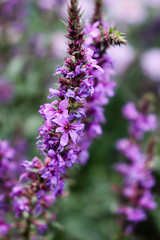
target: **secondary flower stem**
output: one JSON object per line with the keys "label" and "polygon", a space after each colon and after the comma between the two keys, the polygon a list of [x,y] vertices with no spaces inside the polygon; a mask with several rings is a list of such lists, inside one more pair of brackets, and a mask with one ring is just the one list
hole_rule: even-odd
{"label": "secondary flower stem", "polygon": [[95,0],[95,7],[94,14],[92,19],[92,23],[94,23],[98,21],[100,21],[101,23],[102,19],[102,10],[103,0]]}

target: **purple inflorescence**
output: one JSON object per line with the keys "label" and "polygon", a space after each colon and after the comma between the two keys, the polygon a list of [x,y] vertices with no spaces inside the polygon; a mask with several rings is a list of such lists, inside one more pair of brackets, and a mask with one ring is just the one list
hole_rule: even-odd
{"label": "purple inflorescence", "polygon": [[[39,174],[39,169],[42,168],[43,163],[36,156],[31,162],[25,161],[23,162],[22,167],[26,169],[23,171],[19,165],[19,161],[16,151],[9,145],[8,141],[0,141],[0,237],[7,235],[9,230],[13,228],[13,224],[16,231],[18,230],[19,222],[22,221],[25,225],[25,221],[29,219],[30,224],[34,225],[38,232],[42,234],[46,230],[45,224],[48,224],[48,220],[34,221],[40,214],[43,215],[45,211],[45,217],[47,215],[46,210],[52,205],[55,200],[55,196],[53,192],[49,192],[47,187],[42,181]],[[52,216],[48,215],[48,219],[52,219]],[[17,221],[13,220],[16,217]],[[24,213],[26,217],[24,219]],[[10,223],[7,223],[9,219]]]}
{"label": "purple inflorescence", "polygon": [[79,15],[79,11],[76,0],[71,0],[70,6],[68,9],[69,14],[68,25],[68,31],[67,38],[69,39],[68,46],[68,50],[69,56],[62,67],[58,66],[57,70],[55,74],[60,74],[59,80],[60,86],[58,90],[50,89],[49,88],[50,94],[48,98],[56,97],[56,99],[51,102],[41,106],[39,111],[44,119],[44,124],[39,130],[39,137],[38,146],[46,155],[44,162],[42,162],[38,157],[33,158],[31,162],[25,161],[21,164],[26,170],[20,175],[19,183],[15,183],[10,193],[13,208],[16,218],[23,219],[25,214],[27,223],[26,227],[32,224],[37,228],[38,232],[42,234],[46,229],[46,222],[40,222],[35,219],[40,215],[46,218],[47,213],[46,211],[53,203],[57,195],[62,195],[64,188],[64,176],[66,169],[72,167],[78,160],[78,155],[81,151],[80,144],[83,138],[85,124],[82,122],[85,116],[85,109],[87,98],[93,94],[94,90],[91,80],[89,76],[90,69],[96,68],[102,70],[97,64],[97,61],[92,59],[92,52],[86,49],[83,49],[84,37],[83,29],[80,23]]}
{"label": "purple inflorescence", "polygon": [[11,208],[9,201],[8,202],[10,192],[12,188],[17,182],[17,175],[19,171],[19,168],[15,160],[15,153],[14,149],[11,148],[8,142],[9,141],[4,141],[0,140],[0,217],[1,215],[0,222],[0,235],[4,235],[7,234],[8,230],[10,227],[10,225],[6,222],[5,218],[10,210]]}
{"label": "purple inflorescence", "polygon": [[54,193],[48,191],[48,189],[44,183],[43,183],[38,170],[42,168],[43,164],[39,158],[38,157],[34,157],[31,161],[24,161],[21,166],[25,168],[25,172],[21,174],[19,179],[19,183],[13,187],[10,196],[13,200],[14,201],[12,201],[16,219],[17,218],[22,217],[24,212],[27,212],[31,214],[37,213],[36,214],[38,217],[43,211],[43,209],[48,209],[48,207],[52,205],[52,204],[55,200],[55,196]]}
{"label": "purple inflorescence", "polygon": [[63,176],[68,168],[72,167],[78,160],[78,156],[81,152],[81,143],[84,139],[84,134],[85,124],[84,120],[86,116],[86,110],[88,98],[92,96],[94,92],[93,79],[90,74],[93,69],[97,69],[96,72],[103,72],[102,68],[97,65],[97,60],[93,59],[93,51],[87,48],[83,49],[84,35],[82,27],[79,21],[79,14],[77,6],[77,1],[71,1],[71,5],[69,9],[68,30],[67,38],[69,39],[68,44],[68,53],[69,55],[66,59],[63,66],[58,66],[54,75],[60,75],[59,80],[60,86],[58,90],[50,89],[49,88],[50,94],[48,98],[56,97],[56,100],[40,107],[40,113],[45,121],[43,126],[39,130],[39,137],[38,146],[46,153],[48,160],[40,170],[39,173],[46,183],[46,186],[53,190],[57,196],[57,194],[62,194],[64,185],[64,181]]}
{"label": "purple inflorescence", "polygon": [[[68,56],[65,60],[63,66],[58,66],[54,75],[59,75],[59,89],[49,89],[50,93],[47,99],[55,99],[51,102],[41,106],[39,112],[44,119],[44,123],[39,130],[38,142],[37,143],[39,149],[44,153],[45,157],[43,163],[39,158],[35,157],[30,161],[23,161],[22,166],[25,169],[17,182],[17,166],[19,165],[12,161],[15,153],[9,146],[7,141],[0,141],[0,179],[4,189],[0,190],[0,212],[2,216],[0,219],[0,235],[6,235],[10,226],[5,220],[5,212],[8,211],[6,204],[6,195],[11,201],[10,207],[14,210],[14,215],[17,220],[15,223],[16,228],[22,225],[19,220],[22,220],[23,235],[28,239],[31,227],[35,226],[39,234],[43,234],[47,229],[48,222],[55,219],[55,215],[51,214],[47,211],[53,203],[58,195],[63,195],[64,191],[64,180],[67,168],[71,168],[77,162],[85,163],[89,155],[88,149],[91,144],[93,139],[102,134],[101,123],[105,122],[103,106],[109,103],[109,98],[114,96],[115,82],[110,81],[110,76],[113,74],[112,63],[110,59],[106,54],[106,50],[110,44],[119,45],[124,43],[119,32],[117,35],[114,29],[107,30],[105,24],[99,21],[86,25],[85,33],[90,35],[85,43],[83,28],[80,23],[80,11],[77,0],[70,0],[70,4],[68,8],[68,32],[66,36],[68,39]],[[18,1],[15,1],[8,7],[2,4],[1,9],[5,9],[6,13],[12,16],[12,12]],[[140,201],[143,206],[147,205],[147,197],[151,197],[147,191],[145,197]],[[53,1],[47,1],[52,5]],[[39,1],[44,5],[43,1]],[[36,219],[41,215],[41,218]],[[16,154],[18,160],[18,154]]]}
{"label": "purple inflorescence", "polygon": [[6,223],[1,217],[0,220],[0,236],[4,236],[7,235],[8,232],[11,227],[10,224]]}
{"label": "purple inflorescence", "polygon": [[129,138],[120,139],[116,145],[117,150],[121,152],[129,161],[128,163],[120,163],[116,165],[116,169],[123,177],[123,188],[121,193],[126,200],[124,204],[122,203],[118,210],[118,213],[125,216],[125,218],[128,223],[126,227],[126,231],[129,232],[133,229],[134,224],[147,219],[146,210],[152,210],[156,208],[155,197],[151,192],[152,187],[155,185],[155,180],[152,174],[150,163],[152,161],[154,154],[153,152],[155,143],[153,140],[149,143],[147,153],[144,153],[141,148],[139,141],[139,139],[143,137],[145,132],[154,131],[157,127],[157,118],[155,114],[148,114],[148,105],[144,100],[144,103],[138,111],[134,103],[130,102],[125,105],[123,109],[123,114],[126,119],[129,120]]}
{"label": "purple inflorescence", "polygon": [[123,114],[126,119],[130,120],[130,124],[129,131],[132,136],[138,139],[141,139],[143,136],[145,132],[152,131],[156,129],[158,124],[157,118],[155,114],[147,114],[144,112],[138,112],[134,103],[130,102],[128,104],[127,103],[123,109]]}
{"label": "purple inflorescence", "polygon": [[[85,126],[86,129],[83,142],[81,145],[82,150],[79,156],[79,159],[82,164],[85,164],[89,156],[88,149],[92,142],[94,138],[96,138],[102,134],[102,129],[101,124],[105,122],[104,109],[103,107],[109,103],[109,98],[113,97],[116,85],[116,83],[110,79],[114,72],[112,61],[107,55],[106,51],[109,46],[107,39],[104,32],[108,30],[105,29],[105,24],[100,22],[95,22],[92,24],[87,21],[86,23],[85,32],[88,37],[85,42],[85,46],[89,48],[92,53],[92,58],[96,61],[103,71],[99,71],[99,69],[95,68],[90,68],[90,72],[92,84],[92,86],[94,89],[94,93],[87,98],[87,103],[85,107],[85,111],[86,117],[84,121],[86,123]],[[102,30],[103,27],[103,32]]]}
{"label": "purple inflorescence", "polygon": [[38,171],[42,168],[43,164],[38,157],[34,157],[31,161],[23,161],[22,166],[25,170],[20,176],[19,181],[14,186],[10,192],[9,196],[12,202],[12,207],[14,214],[14,219],[16,217],[17,227],[21,220],[25,224],[23,228],[23,232],[29,232],[30,226],[34,227],[41,236],[47,229],[47,226],[50,221],[55,219],[55,215],[48,211],[53,204],[56,198],[54,193],[48,189],[47,185],[43,182],[43,178],[41,178],[40,171]]}
{"label": "purple inflorescence", "polygon": [[110,80],[110,76],[114,73],[111,59],[107,56],[106,51],[110,44],[116,45],[125,44],[125,39],[120,35],[116,35],[115,29],[108,29],[105,23],[97,21],[92,24],[87,22],[85,30],[85,34],[90,35],[85,42],[84,39],[84,35],[82,27],[79,21],[79,11],[77,7],[77,1],[73,0],[71,2],[71,6],[68,10],[69,15],[68,24],[68,33],[66,37],[69,39],[68,44],[68,52],[69,56],[65,59],[63,66],[58,66],[54,75],[59,75],[59,81],[60,85],[59,89],[49,89],[50,93],[49,98],[55,97],[56,99],[52,102],[41,106],[39,111],[45,121],[43,126],[39,130],[39,137],[38,146],[48,157],[47,163],[40,170],[41,177],[44,179],[48,187],[53,190],[57,194],[61,194],[63,191],[63,176],[66,172],[66,168],[71,167],[79,160],[84,165],[89,156],[88,149],[94,138],[102,134],[101,123],[105,123],[104,111],[103,106],[109,104],[109,98],[114,96],[114,90],[116,86],[116,83]]}

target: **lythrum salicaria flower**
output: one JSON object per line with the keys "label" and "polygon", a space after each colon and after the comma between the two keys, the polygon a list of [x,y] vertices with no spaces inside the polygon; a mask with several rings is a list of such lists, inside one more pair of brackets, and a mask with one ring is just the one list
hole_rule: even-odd
{"label": "lythrum salicaria flower", "polygon": [[85,111],[86,117],[84,118],[85,128],[85,133],[83,142],[81,144],[81,152],[79,155],[79,159],[82,164],[85,164],[89,156],[88,148],[92,143],[95,138],[99,137],[102,133],[102,129],[101,124],[105,122],[104,110],[104,106],[109,104],[110,98],[114,96],[115,92],[116,82],[112,81],[111,77],[114,73],[113,63],[111,58],[108,56],[107,52],[111,44],[112,45],[121,45],[126,43],[125,35],[120,33],[121,32],[116,32],[116,28],[110,28],[107,23],[102,20],[102,1],[97,0],[95,3],[95,11],[92,20],[92,22],[86,21],[85,30],[86,35],[88,36],[85,42],[85,47],[90,49],[90,52],[92,55],[93,60],[98,63],[99,67],[98,68],[93,66],[90,69],[91,80],[94,91],[92,95],[87,97],[87,103],[85,107]]}
{"label": "lythrum salicaria flower", "polygon": [[147,218],[146,210],[154,210],[157,205],[155,201],[155,197],[152,193],[152,189],[155,184],[155,180],[152,174],[151,163],[154,158],[154,148],[156,143],[154,138],[150,140],[148,144],[146,154],[142,149],[141,142],[143,137],[146,132],[155,131],[158,125],[157,122],[157,118],[155,114],[148,113],[149,103],[147,99],[144,99],[139,109],[138,110],[133,102],[127,103],[123,108],[123,114],[125,118],[129,121],[129,137],[121,139],[117,142],[116,146],[117,150],[121,152],[125,156],[127,160],[125,163],[119,163],[115,166],[116,170],[123,176],[123,186],[121,190],[121,196],[123,196],[124,202],[122,201],[120,207],[119,205],[118,213],[122,218],[123,224],[126,232],[130,233],[138,222],[143,221]]}
{"label": "lythrum salicaria flower", "polygon": [[44,125],[39,130],[39,138],[38,145],[48,158],[47,162],[40,170],[40,174],[46,183],[47,186],[55,192],[55,194],[62,194],[64,182],[63,176],[66,172],[66,168],[70,167],[78,161],[78,155],[80,154],[81,150],[80,142],[82,142],[84,137],[84,119],[86,115],[86,108],[88,97],[92,96],[94,92],[92,81],[90,74],[91,69],[97,69],[97,71],[104,71],[97,64],[97,60],[92,59],[94,52],[90,49],[83,47],[84,41],[84,37],[83,28],[80,23],[79,9],[76,1],[72,0],[68,11],[69,16],[68,21],[68,32],[66,36],[68,39],[68,56],[65,60],[63,66],[58,66],[54,75],[59,75],[59,89],[55,90],[53,89],[49,89],[50,93],[49,98],[55,97],[57,99],[52,102],[41,106],[39,113],[44,117]]}
{"label": "lythrum salicaria flower", "polygon": [[6,235],[11,226],[7,221],[7,217],[9,213],[11,210],[11,204],[12,203],[7,200],[10,199],[10,192],[12,189],[17,183],[19,170],[19,166],[16,161],[15,156],[15,152],[13,148],[11,148],[9,142],[4,140],[5,141],[0,140],[0,237],[2,234],[2,236]]}
{"label": "lythrum salicaria flower", "polygon": [[152,48],[143,53],[141,57],[140,62],[142,69],[145,75],[149,78],[155,81],[160,81],[160,73],[159,69],[160,63],[160,48]]}

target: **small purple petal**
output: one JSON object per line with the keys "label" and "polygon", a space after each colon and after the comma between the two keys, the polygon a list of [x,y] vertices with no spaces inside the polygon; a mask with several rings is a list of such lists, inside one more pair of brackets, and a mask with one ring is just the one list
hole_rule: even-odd
{"label": "small purple petal", "polygon": [[68,133],[65,131],[62,135],[60,140],[60,144],[63,146],[66,146],[68,142],[69,138],[68,140]]}

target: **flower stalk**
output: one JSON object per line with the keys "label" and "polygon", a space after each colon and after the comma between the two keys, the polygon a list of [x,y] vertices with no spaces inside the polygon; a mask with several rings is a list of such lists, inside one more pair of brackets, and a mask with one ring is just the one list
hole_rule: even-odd
{"label": "flower stalk", "polygon": [[95,0],[95,8],[94,13],[92,19],[92,24],[98,21],[101,22],[102,22],[102,14],[103,0]]}
{"label": "flower stalk", "polygon": [[145,98],[142,102],[140,106],[139,110],[136,109],[135,104],[130,102],[124,106],[123,110],[123,114],[126,119],[129,120],[129,137],[119,140],[116,145],[118,151],[120,151],[129,161],[125,163],[120,163],[116,165],[116,169],[123,177],[123,186],[120,192],[120,195],[125,201],[120,204],[118,211],[120,218],[125,224],[125,233],[131,233],[136,225],[138,223],[145,220],[147,218],[146,211],[149,210],[154,210],[156,207],[155,197],[152,193],[152,189],[155,184],[155,180],[152,174],[152,169],[155,153],[156,137],[152,137],[147,146],[146,152],[143,152],[141,148],[142,141],[146,132],[153,132],[157,127],[157,115],[149,113],[149,104],[148,99]]}
{"label": "flower stalk", "polygon": [[93,141],[93,139],[99,137],[102,133],[102,129],[101,124],[105,122],[104,110],[104,106],[109,104],[109,99],[114,96],[114,93],[116,85],[115,81],[111,81],[111,77],[114,73],[112,59],[111,60],[107,54],[107,51],[110,45],[120,45],[126,42],[125,36],[119,32],[116,32],[116,28],[108,28],[106,23],[102,20],[102,10],[103,4],[102,6],[103,1],[96,1],[95,2],[95,10],[91,24],[90,22],[86,22],[85,32],[88,37],[85,42],[86,47],[93,51],[93,58],[98,64],[102,71],[98,71],[99,69],[94,68],[90,69],[90,75],[93,77],[91,78],[93,89],[94,87],[94,92],[92,96],[88,96],[85,110],[86,116],[84,120],[86,131],[84,140],[81,146],[82,150],[79,156],[80,162],[84,165],[89,157],[89,153],[88,150]]}

